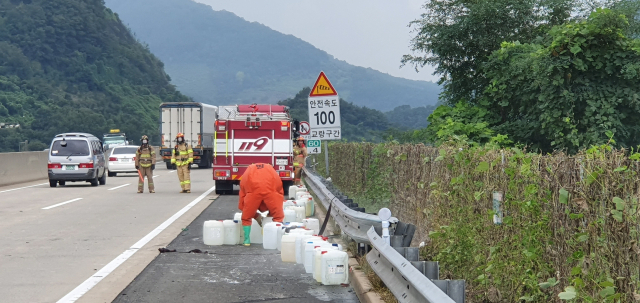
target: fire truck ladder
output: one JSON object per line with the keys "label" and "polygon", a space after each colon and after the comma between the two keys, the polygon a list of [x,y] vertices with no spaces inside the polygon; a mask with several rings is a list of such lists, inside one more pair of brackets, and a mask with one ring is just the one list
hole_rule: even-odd
{"label": "fire truck ladder", "polygon": [[[217,164],[217,148],[218,144],[217,131],[214,131],[214,136],[215,140],[214,145],[214,164]],[[228,131],[225,131],[225,159],[228,165]]]}

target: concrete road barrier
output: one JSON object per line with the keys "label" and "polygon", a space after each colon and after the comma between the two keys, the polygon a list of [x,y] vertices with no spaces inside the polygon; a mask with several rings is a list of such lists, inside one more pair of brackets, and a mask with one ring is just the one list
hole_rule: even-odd
{"label": "concrete road barrier", "polygon": [[24,182],[47,179],[48,177],[48,151],[40,151],[38,152],[27,152],[5,153],[0,153],[0,186],[11,185]]}

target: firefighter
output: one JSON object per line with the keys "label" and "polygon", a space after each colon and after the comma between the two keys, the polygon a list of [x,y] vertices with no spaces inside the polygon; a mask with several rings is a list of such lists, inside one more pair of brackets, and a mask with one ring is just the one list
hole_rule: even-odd
{"label": "firefighter", "polygon": [[252,219],[256,219],[261,226],[262,224],[262,215],[256,211],[260,210],[262,212],[269,211],[269,216],[272,217],[274,222],[283,222],[284,216],[283,205],[284,197],[284,193],[281,179],[274,168],[269,164],[260,163],[250,165],[242,176],[240,183],[239,203],[238,207],[242,212],[242,222],[244,233],[244,245],[249,247]]}
{"label": "firefighter", "polygon": [[294,149],[294,173],[295,177],[294,184],[297,185],[301,185],[301,176],[302,168],[305,164],[305,160],[308,154],[307,149],[304,143],[304,138],[298,137],[295,142]]}
{"label": "firefighter", "polygon": [[149,144],[148,136],[144,135],[141,138],[141,146],[137,149],[136,153],[135,162],[135,167],[139,174],[138,193],[143,193],[144,183],[144,177],[147,177],[148,184],[148,188],[150,193],[155,193],[154,189],[153,176],[153,170],[155,170],[156,159],[155,152]]}
{"label": "firefighter", "polygon": [[193,163],[193,149],[186,143],[184,138],[184,134],[178,133],[176,137],[177,146],[176,144],[171,160],[171,163],[176,165],[177,169],[178,177],[180,181],[181,189],[182,187],[181,193],[190,193],[191,186],[190,175],[191,164]]}

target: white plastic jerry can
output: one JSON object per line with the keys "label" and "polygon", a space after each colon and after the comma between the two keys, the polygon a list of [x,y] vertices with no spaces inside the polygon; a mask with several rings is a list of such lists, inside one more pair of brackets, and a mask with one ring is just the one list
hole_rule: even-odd
{"label": "white plastic jerry can", "polygon": [[255,219],[252,219],[252,222],[250,236],[250,242],[253,244],[262,244],[263,242],[262,232],[262,228]]}
{"label": "white plastic jerry can", "polygon": [[296,239],[296,263],[299,264],[304,264],[305,251],[306,245],[309,241],[319,240],[323,239],[321,237],[309,235],[305,235],[299,239]]}
{"label": "white plastic jerry can", "polygon": [[287,209],[284,210],[284,222],[296,222],[296,214],[295,210],[291,209],[294,206],[288,206]]}
{"label": "white plastic jerry can", "polygon": [[273,222],[273,217],[263,217],[262,220],[262,224],[263,228],[267,223],[269,223]]}
{"label": "white plastic jerry can", "polygon": [[204,221],[203,228],[203,241],[205,245],[223,245],[224,239],[224,226],[222,221],[214,220]]}
{"label": "white plastic jerry can", "polygon": [[239,244],[238,239],[239,241],[240,237],[241,224],[233,220],[225,220],[223,221],[224,233],[224,239],[223,244],[226,245],[235,245]]}
{"label": "white plastic jerry can", "polygon": [[315,218],[307,218],[303,220],[304,225],[306,228],[314,231],[314,235],[318,233],[320,229],[319,220]]}
{"label": "white plastic jerry can", "polygon": [[278,223],[277,235],[276,240],[276,247],[278,251],[281,251],[281,247],[282,241],[281,243],[282,238],[285,234],[285,230],[287,226],[286,226],[283,224]]}
{"label": "white plastic jerry can", "polygon": [[263,248],[266,249],[276,249],[277,247],[277,240],[278,230],[282,225],[283,224],[272,222],[271,222],[264,225],[263,234]]}
{"label": "white plastic jerry can", "polygon": [[295,246],[296,239],[303,234],[286,234],[282,236],[281,243],[282,250],[281,257],[281,261],[288,263],[296,263]]}
{"label": "white plastic jerry can", "polygon": [[348,256],[346,252],[337,250],[330,250],[322,255],[321,264],[321,283],[324,285],[333,285],[348,284],[349,279],[348,260]]}
{"label": "white plastic jerry can", "polygon": [[310,195],[310,193],[305,190],[303,191],[299,190],[296,192],[296,196],[295,200],[297,200],[301,198],[302,196],[306,195]]}
{"label": "white plastic jerry can", "polygon": [[324,242],[320,247],[315,249],[314,259],[312,264],[313,270],[313,277],[318,283],[322,283],[321,276],[321,265],[322,253],[330,250],[334,250],[337,249],[337,246],[333,246],[330,242]]}
{"label": "white plastic jerry can", "polygon": [[297,191],[298,189],[298,187],[294,185],[289,187],[289,199],[294,199]]}
{"label": "white plastic jerry can", "polygon": [[309,241],[305,244],[304,257],[304,262],[305,272],[309,274],[313,274],[313,263],[315,255],[315,248],[317,248],[321,247],[322,243],[326,241],[322,240],[315,240],[313,241]]}
{"label": "white plastic jerry can", "polygon": [[286,209],[287,206],[294,206],[298,203],[294,200],[288,200],[283,202],[283,209]]}
{"label": "white plastic jerry can", "polygon": [[295,218],[296,216],[295,222],[303,222],[303,221],[305,218],[305,208],[301,206],[294,206],[293,209],[295,212]]}
{"label": "white plastic jerry can", "polygon": [[298,202],[297,203],[301,205],[304,203],[305,209],[305,216],[307,216],[308,217],[313,215],[314,213],[314,205],[313,198],[309,195],[310,196],[305,196],[296,201]]}

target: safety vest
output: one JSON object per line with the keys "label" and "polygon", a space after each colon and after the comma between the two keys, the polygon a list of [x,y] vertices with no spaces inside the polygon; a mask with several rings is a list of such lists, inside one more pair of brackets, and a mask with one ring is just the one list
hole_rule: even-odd
{"label": "safety vest", "polygon": [[142,147],[142,146],[136,150],[136,166],[139,166],[144,168],[151,167],[156,161],[155,152],[152,147],[148,146],[146,147]]}
{"label": "safety vest", "polygon": [[[193,163],[193,150],[188,144],[184,143],[183,144],[179,144],[175,146],[172,156],[171,163],[180,166],[191,164]],[[178,155],[175,155],[177,151]]]}

